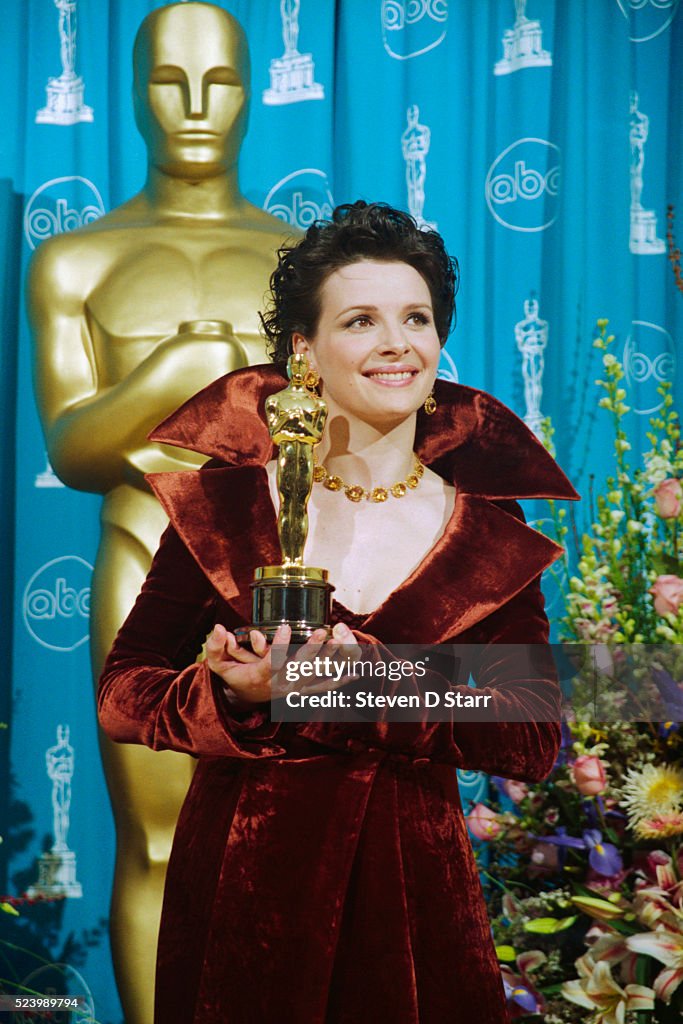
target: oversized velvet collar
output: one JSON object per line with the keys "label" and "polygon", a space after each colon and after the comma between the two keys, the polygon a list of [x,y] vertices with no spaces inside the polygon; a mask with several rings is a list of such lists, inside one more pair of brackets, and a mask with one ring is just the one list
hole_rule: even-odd
{"label": "oversized velvet collar", "polygon": [[[414,572],[363,622],[363,629],[391,642],[442,642],[468,628],[505,603],[563,553],[561,548],[495,503],[518,498],[578,499],[578,495],[564,474],[526,425],[497,399],[483,391],[438,380],[436,386],[437,411],[431,418],[419,413],[415,449],[424,463],[456,486],[456,505],[442,537]],[[220,378],[181,406],[149,435],[151,440],[196,451],[218,461],[199,471],[151,474],[147,478],[182,539],[221,596],[248,622],[251,610],[250,584],[255,566],[280,563],[281,554],[265,465],[275,455],[262,408],[266,397],[285,386],[284,378],[270,365],[245,368]]]}

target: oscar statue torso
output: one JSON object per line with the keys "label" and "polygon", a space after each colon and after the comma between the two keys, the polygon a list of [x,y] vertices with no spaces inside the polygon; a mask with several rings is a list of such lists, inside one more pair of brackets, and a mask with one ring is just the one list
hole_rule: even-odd
{"label": "oscar statue torso", "polygon": [[278,449],[276,478],[280,501],[278,517],[278,530],[284,565],[302,565],[308,526],[307,506],[313,483],[314,459],[313,448],[321,439],[327,416],[327,403],[307,389],[304,382],[307,367],[303,356],[293,355],[289,361],[290,383],[287,388],[270,396],[265,404],[267,422],[271,436]]}

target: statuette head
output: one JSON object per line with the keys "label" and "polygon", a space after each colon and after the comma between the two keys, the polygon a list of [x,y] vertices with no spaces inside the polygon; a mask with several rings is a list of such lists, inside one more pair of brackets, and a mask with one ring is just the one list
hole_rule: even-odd
{"label": "statuette head", "polygon": [[166,174],[186,180],[200,180],[222,174],[236,164],[247,121],[249,90],[249,62],[246,38],[240,25],[228,12],[212,4],[191,2],[174,4],[154,10],[143,20],[136,37],[133,54],[134,87],[133,91],[136,122],[148,148],[150,163]]}
{"label": "statuette head", "polygon": [[309,366],[307,358],[304,353],[298,352],[290,355],[287,365],[287,375],[293,385],[304,386],[306,375],[309,371]]}

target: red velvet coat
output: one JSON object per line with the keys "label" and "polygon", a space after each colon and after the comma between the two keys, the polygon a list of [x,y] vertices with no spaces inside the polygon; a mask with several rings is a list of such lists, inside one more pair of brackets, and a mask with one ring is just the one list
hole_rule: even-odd
{"label": "red velvet coat", "polygon": [[[261,707],[245,717],[231,716],[219,682],[195,656],[216,621],[232,628],[250,621],[250,584],[254,568],[282,560],[264,465],[273,455],[262,412],[264,398],[284,385],[273,368],[259,367],[230,374],[191,399],[154,432],[153,439],[207,453],[214,461],[200,472],[161,474],[149,478],[171,520],[145,585],[109,656],[99,686],[99,721],[113,739],[191,753],[199,762],[179,820],[167,878],[158,954],[156,1012],[157,1024],[502,1024],[508,1018],[485,905],[459,798],[456,766],[534,782],[550,773],[559,747],[558,686],[552,678],[518,678],[497,660],[494,644],[545,643],[548,635],[538,575],[562,553],[556,544],[524,525],[515,497],[577,497],[564,475],[522,422],[491,396],[467,387],[437,382],[438,413],[419,418],[416,449],[424,462],[457,486],[455,509],[443,535],[418,568],[370,616],[350,623],[381,642],[491,644],[476,670],[476,681],[501,706],[522,711],[531,696],[547,708],[549,721],[370,724],[300,723],[274,725]],[[335,616],[350,621],[339,605]]]}

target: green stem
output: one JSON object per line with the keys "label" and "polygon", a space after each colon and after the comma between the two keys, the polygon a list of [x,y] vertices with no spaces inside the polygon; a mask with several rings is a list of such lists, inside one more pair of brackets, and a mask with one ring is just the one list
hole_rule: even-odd
{"label": "green stem", "polygon": [[[646,957],[638,955],[636,961],[635,973],[636,975],[636,983],[645,986],[649,986],[650,963]],[[636,1020],[637,1024],[649,1024],[652,1020],[651,1011],[636,1011]]]}

